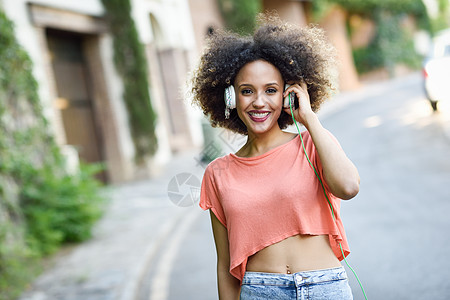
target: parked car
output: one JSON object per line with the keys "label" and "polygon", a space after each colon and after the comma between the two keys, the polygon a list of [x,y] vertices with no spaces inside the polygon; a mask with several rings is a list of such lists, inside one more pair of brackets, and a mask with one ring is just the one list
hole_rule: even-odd
{"label": "parked car", "polygon": [[450,29],[448,29],[438,33],[433,39],[430,54],[424,61],[423,72],[424,84],[426,95],[432,107],[433,111],[437,111],[437,103],[440,101],[450,101]]}

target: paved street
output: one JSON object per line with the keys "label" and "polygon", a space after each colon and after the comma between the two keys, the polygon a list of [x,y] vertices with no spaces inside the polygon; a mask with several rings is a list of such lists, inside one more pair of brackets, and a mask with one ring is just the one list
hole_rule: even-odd
{"label": "paved street", "polygon": [[[450,283],[447,279],[450,274],[450,262],[447,258],[450,248],[449,230],[450,192],[447,188],[450,184],[450,106],[442,107],[446,111],[439,114],[432,114],[429,104],[424,98],[420,83],[419,77],[411,77],[410,81],[400,82],[389,90],[374,91],[374,95],[352,105],[324,119],[324,125],[334,132],[360,171],[361,179],[361,191],[357,198],[343,205],[343,216],[352,250],[349,260],[356,269],[365,287],[368,297],[373,300],[426,299],[450,299]],[[356,299],[362,299],[355,280],[351,280]]]}
{"label": "paved street", "polygon": [[[361,192],[355,199],[343,203],[341,211],[352,252],[348,260],[363,282],[368,298],[374,300],[431,299],[450,299],[450,261],[446,258],[450,251],[450,219],[447,215],[450,211],[450,106],[443,106],[444,113],[433,114],[421,88],[419,73],[389,82],[372,84],[359,91],[339,95],[320,112],[323,125],[334,134],[361,172]],[[111,206],[96,228],[93,239],[81,245],[68,249],[53,259],[51,268],[38,278],[30,290],[20,300],[89,300],[106,299],[135,300],[216,299],[215,252],[208,214],[191,203],[199,197],[195,188],[202,176],[203,168],[198,162],[201,150],[193,150],[176,157],[159,178],[110,188]],[[353,275],[348,271],[355,299],[363,299]],[[235,144],[230,147],[224,146],[224,152],[234,150]]]}

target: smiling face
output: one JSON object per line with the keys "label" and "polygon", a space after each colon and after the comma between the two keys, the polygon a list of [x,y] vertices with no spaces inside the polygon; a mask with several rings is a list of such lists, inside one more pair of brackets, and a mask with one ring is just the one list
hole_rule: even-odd
{"label": "smiling face", "polygon": [[258,60],[246,64],[241,68],[236,77],[234,86],[236,90],[237,102],[236,108],[239,117],[247,127],[249,135],[260,135],[275,130],[280,130],[277,121],[281,113],[284,87],[284,83],[281,74],[275,66],[263,60]]}

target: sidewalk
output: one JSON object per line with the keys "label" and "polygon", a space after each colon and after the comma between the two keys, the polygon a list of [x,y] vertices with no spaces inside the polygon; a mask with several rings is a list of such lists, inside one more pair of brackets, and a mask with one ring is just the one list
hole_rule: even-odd
{"label": "sidewalk", "polygon": [[[189,203],[189,199],[181,197],[193,191],[188,189],[176,190],[174,178],[190,177],[194,181],[193,185],[199,184],[205,170],[198,162],[201,150],[193,150],[178,155],[169,163],[161,175],[153,179],[129,183],[109,188],[110,204],[102,220],[96,225],[92,239],[62,252],[54,257],[49,268],[35,281],[31,289],[22,295],[21,300],[134,300],[138,293],[145,272],[153,261],[161,244],[180,226],[193,215],[200,211],[196,203]],[[401,86],[420,84],[420,76],[415,73],[401,78],[367,85],[356,91],[341,94],[325,105],[319,114],[319,118],[325,118],[352,104]],[[168,195],[168,189],[173,189],[172,193]]]}
{"label": "sidewalk", "polygon": [[[161,175],[154,179],[129,183],[109,188],[110,203],[104,216],[95,227],[93,236],[90,240],[63,251],[55,256],[50,263],[51,267],[38,277],[31,289],[23,294],[20,300],[103,300],[112,299],[129,300],[134,299],[138,291],[141,278],[157,252],[159,246],[183,218],[194,211],[199,210],[197,206],[181,207],[174,204],[168,197],[168,185],[176,174],[187,173],[200,181],[203,175],[204,168],[197,163],[196,159],[199,155],[199,151],[192,150],[176,157],[172,160]],[[180,189],[179,193],[188,192]]]}

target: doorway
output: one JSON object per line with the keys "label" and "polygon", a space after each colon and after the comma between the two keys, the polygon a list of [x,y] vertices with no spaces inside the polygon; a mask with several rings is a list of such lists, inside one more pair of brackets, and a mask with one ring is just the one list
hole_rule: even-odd
{"label": "doorway", "polygon": [[[95,105],[92,95],[91,78],[83,49],[84,36],[80,34],[60,30],[50,29],[46,29],[46,35],[54,77],[57,96],[55,105],[61,111],[62,121],[66,139],[66,143],[76,148],[78,152],[80,160],[85,163],[96,163],[104,161],[103,145],[99,122],[96,117]],[[102,172],[96,177],[106,183],[106,173]]]}

